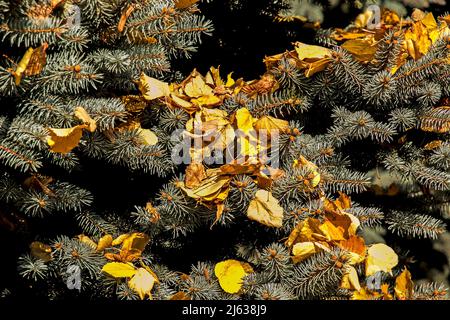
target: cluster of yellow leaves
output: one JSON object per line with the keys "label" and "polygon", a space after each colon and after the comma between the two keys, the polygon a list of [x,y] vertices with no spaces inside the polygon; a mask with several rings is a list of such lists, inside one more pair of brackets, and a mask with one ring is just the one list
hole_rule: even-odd
{"label": "cluster of yellow leaves", "polygon": [[226,292],[231,294],[235,294],[239,292],[242,286],[242,281],[245,276],[253,272],[253,268],[247,263],[236,260],[230,259],[217,263],[215,266],[214,272],[219,281],[221,288]]}
{"label": "cluster of yellow leaves", "polygon": [[420,58],[428,52],[432,44],[438,40],[441,35],[448,35],[450,31],[447,20],[444,18],[439,25],[431,13],[426,13],[418,9],[413,12],[410,19],[403,20],[395,13],[386,9],[382,12],[380,25],[373,30],[368,30],[366,25],[373,15],[372,11],[367,11],[359,15],[352,26],[344,30],[338,28],[333,31],[331,37],[338,42],[342,42],[341,46],[351,53],[357,60],[367,63],[373,61],[374,55],[377,49],[378,44],[383,38],[387,31],[392,30],[399,36],[403,34],[402,50],[399,54],[397,61],[397,65],[391,70],[392,75],[397,71],[399,67],[405,63],[408,57],[416,60]]}
{"label": "cluster of yellow leaves", "polygon": [[152,300],[151,290],[153,289],[154,284],[159,282],[157,275],[147,266],[141,263],[141,267],[137,268],[131,263],[117,262],[111,262],[103,265],[102,271],[112,277],[117,279],[122,278],[128,278],[128,284],[129,288],[135,291],[143,301],[147,295]]}
{"label": "cluster of yellow leaves", "polygon": [[[289,122],[269,116],[264,116],[260,118],[254,118],[246,108],[241,108],[229,116],[225,111],[217,109],[201,108],[193,114],[186,124],[185,134],[194,139],[194,145],[190,150],[191,164],[187,167],[185,181],[180,181],[176,184],[190,197],[209,208],[216,207],[216,222],[221,216],[224,209],[223,203],[228,195],[231,181],[235,175],[244,174],[256,177],[255,181],[261,189],[269,189],[273,181],[283,175],[282,171],[271,167],[265,164],[266,160],[264,156],[270,147],[270,139],[275,130],[279,133],[290,133]],[[247,213],[250,219],[256,220],[268,226],[281,227],[282,215],[282,210],[277,201],[272,197],[271,193],[264,190],[260,190],[250,205]],[[235,142],[239,147],[236,158],[231,162],[214,169],[205,169],[202,162],[205,157],[210,156],[212,152],[218,150],[222,151]],[[215,139],[207,139],[211,135],[215,135]]]}
{"label": "cluster of yellow leaves", "polygon": [[96,130],[96,121],[91,118],[84,108],[80,107],[77,107],[74,113],[75,117],[82,121],[84,123],[73,127],[61,129],[57,128],[48,128],[49,133],[49,137],[47,139],[47,144],[49,145],[52,152],[61,153],[67,153],[74,149],[78,145],[83,133],[83,129],[93,132]]}
{"label": "cluster of yellow leaves", "polygon": [[235,81],[230,73],[226,81],[222,80],[218,68],[211,67],[206,76],[202,76],[198,71],[194,70],[184,81],[179,84],[173,83],[169,84],[142,74],[138,83],[139,88],[145,99],[150,100],[161,99],[171,108],[181,108],[191,114],[201,109],[201,107],[206,107],[210,108],[220,105],[225,97],[238,93],[242,88],[245,82],[241,79]]}
{"label": "cluster of yellow leaves", "polygon": [[[353,215],[345,211],[351,207],[350,198],[341,192],[339,198],[333,201],[326,198],[322,198],[323,205],[321,210],[316,213],[317,217],[310,217],[301,222],[293,229],[285,244],[291,249],[293,262],[298,263],[306,259],[316,253],[323,251],[329,251],[334,247],[338,247],[345,251],[345,256],[346,268],[340,287],[354,291],[354,299],[363,299],[365,295],[373,294],[372,292],[360,284],[357,272],[354,266],[361,263],[365,263],[365,277],[374,276],[377,272],[381,272],[391,273],[392,269],[398,264],[398,257],[394,251],[386,245],[381,243],[366,246],[364,239],[357,235],[357,230],[360,224],[359,220]],[[405,280],[400,280],[397,291],[406,292],[401,286],[400,282]]]}

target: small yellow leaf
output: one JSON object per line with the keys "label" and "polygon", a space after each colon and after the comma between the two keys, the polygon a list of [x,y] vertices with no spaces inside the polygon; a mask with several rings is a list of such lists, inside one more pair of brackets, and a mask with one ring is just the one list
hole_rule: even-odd
{"label": "small yellow leaf", "polygon": [[112,246],[116,246],[122,244],[124,240],[130,236],[130,234],[123,234],[117,237],[117,238],[113,240],[112,245]]}
{"label": "small yellow leaf", "polygon": [[411,274],[406,267],[404,269],[400,275],[396,277],[394,292],[395,290],[395,295],[398,299],[402,300],[406,300],[411,298],[412,297],[413,289],[413,283],[411,279]]}
{"label": "small yellow leaf", "polygon": [[206,178],[206,172],[204,167],[202,163],[199,163],[191,162],[186,169],[185,182],[186,187],[191,189],[197,187],[201,185],[201,181]]}
{"label": "small yellow leaf", "polygon": [[366,263],[365,270],[366,276],[370,276],[375,274],[376,272],[381,271],[388,273],[391,273],[392,268],[398,264],[398,257],[396,253],[388,246],[384,244],[380,243],[369,246],[367,253]]}
{"label": "small yellow leaf", "polygon": [[295,50],[298,56],[299,60],[311,60],[316,61],[331,56],[331,50],[327,48],[319,46],[314,45],[310,45],[299,42],[295,42]]}
{"label": "small yellow leaf", "polygon": [[49,145],[52,152],[61,153],[65,154],[69,152],[74,149],[78,145],[80,140],[82,136],[83,130],[88,127],[85,123],[82,125],[78,125],[74,127],[65,129],[47,128],[50,134],[47,143]]}
{"label": "small yellow leaf", "polygon": [[96,121],[92,119],[85,109],[82,107],[77,107],[75,110],[75,116],[89,126],[87,128],[90,132],[94,132],[96,130],[97,124],[96,126]]}
{"label": "small yellow leaf", "polygon": [[246,134],[249,134],[252,129],[253,131],[253,123],[255,119],[252,116],[249,111],[245,108],[242,108],[236,111],[236,118],[237,128],[241,130]]}
{"label": "small yellow leaf", "polygon": [[151,290],[152,290],[156,280],[154,276],[148,271],[144,268],[139,268],[128,282],[128,286],[137,293],[142,301],[147,296],[151,297]]}
{"label": "small yellow leaf", "polygon": [[135,275],[136,271],[135,267],[131,264],[127,263],[115,262],[112,262],[108,263],[103,266],[102,271],[111,276],[115,278],[127,278],[131,277]]}
{"label": "small yellow leaf", "polygon": [[254,199],[250,202],[247,212],[247,216],[251,219],[259,222],[267,226],[280,228],[282,226],[283,216],[283,208],[279,205],[278,200],[274,198],[270,192],[261,189],[257,191]]}
{"label": "small yellow leaf", "polygon": [[113,239],[111,235],[108,234],[99,239],[96,249],[97,252],[100,252],[108,248],[112,245]]}
{"label": "small yellow leaf", "polygon": [[182,9],[187,8],[193,5],[199,1],[200,0],[176,0],[175,3],[175,8]]}
{"label": "small yellow leaf", "polygon": [[77,238],[83,243],[87,245],[93,249],[95,250],[97,248],[97,244],[91,239],[88,236],[82,234],[77,236]]}
{"label": "small yellow leaf", "polygon": [[149,77],[142,73],[139,80],[138,86],[145,99],[152,100],[163,97],[169,97],[170,93],[169,85],[166,83],[161,81],[154,78]]}
{"label": "small yellow leaf", "polygon": [[292,253],[295,257],[292,257],[294,263],[298,263],[304,260],[312,255],[321,251],[323,249],[317,246],[316,246],[315,242],[308,241],[306,242],[300,242],[295,244],[292,249]]}
{"label": "small yellow leaf", "polygon": [[348,268],[345,273],[342,279],[341,284],[341,288],[346,289],[359,291],[362,289],[361,288],[358,276],[356,269],[352,266],[348,266]]}
{"label": "small yellow leaf", "polygon": [[[285,133],[289,131],[289,122],[285,120],[279,119],[269,116],[264,116],[257,120],[254,124],[254,128],[257,130],[267,130],[267,134],[271,135],[271,133],[277,133],[275,134]],[[276,130],[276,132],[272,132],[274,131]]]}
{"label": "small yellow leaf", "polygon": [[219,281],[221,288],[226,292],[231,294],[238,293],[242,286],[242,281],[245,276],[253,272],[252,267],[247,263],[231,259],[220,262],[215,265],[215,274]]}
{"label": "small yellow leaf", "polygon": [[44,262],[48,262],[53,259],[51,255],[52,251],[52,250],[50,246],[45,244],[41,242],[35,241],[30,244],[31,253],[34,257],[44,261]]}
{"label": "small yellow leaf", "polygon": [[139,134],[139,137],[142,138],[142,141],[144,145],[152,146],[157,144],[158,142],[158,138],[154,132],[149,129],[140,129],[138,130]]}
{"label": "small yellow leaf", "polygon": [[25,71],[26,70],[34,51],[34,49],[32,48],[28,48],[21,60],[20,61],[17,65],[17,67],[14,73],[15,82],[16,86],[19,86],[22,78],[22,76]]}
{"label": "small yellow leaf", "polygon": [[211,87],[207,85],[202,76],[195,71],[193,73],[194,76],[185,84],[184,91],[186,95],[192,98],[197,98],[203,96],[208,96],[213,95],[213,91]]}
{"label": "small yellow leaf", "polygon": [[136,250],[140,252],[143,252],[150,239],[149,236],[144,233],[132,233],[130,236],[123,240],[122,246],[122,250],[131,251]]}
{"label": "small yellow leaf", "polygon": [[198,106],[206,106],[210,107],[219,105],[220,104],[222,100],[218,97],[214,95],[204,95],[197,98],[192,99],[191,102]]}

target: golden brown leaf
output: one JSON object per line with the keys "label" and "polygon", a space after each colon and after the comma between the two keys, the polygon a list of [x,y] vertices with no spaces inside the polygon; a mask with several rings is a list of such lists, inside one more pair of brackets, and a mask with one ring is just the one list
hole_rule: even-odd
{"label": "golden brown leaf", "polygon": [[388,273],[391,273],[392,268],[396,266],[398,262],[398,257],[396,253],[388,246],[384,244],[380,243],[378,244],[374,244],[370,246],[367,252],[366,264],[365,269],[366,276],[370,276],[375,274],[376,272],[381,271]]}
{"label": "golden brown leaf", "polygon": [[105,250],[107,248],[111,247],[113,240],[112,236],[108,234],[99,239],[96,249],[97,252],[101,252]]}
{"label": "golden brown leaf", "polygon": [[142,72],[138,83],[139,89],[143,95],[146,100],[152,100],[163,97],[170,97],[170,92],[169,85],[166,83],[161,81],[154,78],[149,77]]}
{"label": "golden brown leaf", "polygon": [[52,250],[50,246],[38,241],[35,241],[30,244],[31,255],[34,257],[44,261],[44,262],[48,262],[52,260]]}
{"label": "golden brown leaf", "polygon": [[49,134],[50,134],[47,143],[49,145],[52,152],[61,153],[65,154],[77,147],[82,136],[83,130],[84,129],[88,128],[88,125],[84,124],[82,125],[78,125],[74,127],[64,129],[48,128]]}
{"label": "golden brown leaf", "polygon": [[197,187],[201,185],[202,180],[206,178],[206,172],[204,167],[202,163],[199,163],[191,162],[186,169],[185,182],[185,186],[188,188],[192,189]]}
{"label": "golden brown leaf", "polygon": [[413,289],[414,285],[411,279],[411,274],[406,267],[405,267],[401,274],[396,278],[394,290],[395,291],[395,295],[398,299],[402,300],[406,300],[411,299],[413,293]]}
{"label": "golden brown leaf", "polygon": [[128,282],[129,288],[135,291],[143,301],[147,295],[151,298],[151,291],[156,281],[153,275],[148,271],[144,268],[139,268]]}
{"label": "golden brown leaf", "polygon": [[247,216],[251,219],[259,222],[267,226],[272,227],[276,227],[278,228],[282,226],[283,218],[283,208],[279,204],[277,199],[272,196],[271,192],[264,190],[258,190],[256,194],[254,199],[250,203],[247,212]]}
{"label": "golden brown leaf", "polygon": [[87,124],[87,128],[90,132],[94,132],[96,130],[97,124],[96,126],[96,121],[92,119],[85,109],[82,107],[77,107],[74,112],[75,116],[76,117],[82,121],[83,121],[84,124]]}

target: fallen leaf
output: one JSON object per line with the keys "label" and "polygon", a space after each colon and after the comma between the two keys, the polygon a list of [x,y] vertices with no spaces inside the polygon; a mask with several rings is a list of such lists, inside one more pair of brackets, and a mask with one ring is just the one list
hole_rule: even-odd
{"label": "fallen leaf", "polygon": [[38,241],[33,241],[30,245],[31,254],[32,256],[41,260],[45,262],[48,262],[52,260],[52,250],[50,246]]}
{"label": "fallen leaf", "polygon": [[145,99],[152,100],[163,97],[170,97],[170,92],[169,85],[166,83],[156,79],[148,76],[142,73],[139,80],[138,86]]}
{"label": "fallen leaf", "polygon": [[85,109],[82,107],[77,107],[74,112],[75,116],[82,121],[85,125],[86,123],[88,127],[87,128],[90,132],[94,132],[96,130],[97,124],[96,126],[96,121],[92,119]]}
{"label": "fallen leaf", "polygon": [[133,265],[128,263],[115,262],[112,262],[105,264],[102,269],[102,272],[104,272],[109,275],[115,278],[128,278],[133,276],[136,274],[136,270],[134,266]]}
{"label": "fallen leaf", "polygon": [[138,130],[139,136],[142,140],[142,142],[144,145],[151,146],[156,145],[158,142],[158,138],[154,132],[149,129],[143,129],[139,128]]}
{"label": "fallen leaf", "polygon": [[189,7],[193,5],[199,1],[200,0],[176,0],[175,3],[175,8],[182,9],[188,8]]}
{"label": "fallen leaf", "polygon": [[343,276],[340,287],[344,289],[355,290],[359,292],[361,289],[361,287],[356,269],[352,266],[348,266],[346,271]]}
{"label": "fallen leaf", "polygon": [[97,252],[101,252],[105,250],[107,248],[111,247],[113,240],[112,236],[108,234],[99,239],[96,249]]}
{"label": "fallen leaf", "polygon": [[232,294],[238,293],[242,286],[242,281],[245,276],[253,272],[252,268],[248,263],[242,262],[235,260],[230,259],[217,263],[214,270],[215,274],[219,281],[220,287],[226,292]]}
{"label": "fallen leaf", "polygon": [[139,268],[128,282],[129,288],[135,291],[143,301],[147,295],[151,298],[151,291],[155,283],[155,279],[153,275],[144,268]]}
{"label": "fallen leaf", "polygon": [[398,257],[396,253],[388,246],[384,244],[380,243],[378,244],[374,244],[370,246],[367,252],[367,255],[365,269],[366,276],[370,276],[375,274],[376,272],[381,271],[388,273],[391,273],[392,268],[398,264]]}
{"label": "fallen leaf", "polygon": [[272,227],[276,227],[278,228],[282,226],[283,216],[283,208],[279,204],[277,199],[272,196],[271,192],[261,189],[256,192],[255,198],[251,200],[247,211],[247,216],[251,219],[259,222],[267,226]]}
{"label": "fallen leaf", "polygon": [[186,187],[191,189],[200,186],[203,179],[207,178],[205,169],[202,163],[199,163],[191,162],[186,169],[185,184]]}
{"label": "fallen leaf", "polygon": [[64,129],[48,128],[49,133],[49,137],[47,140],[47,144],[49,145],[52,152],[61,153],[65,154],[77,147],[82,136],[83,130],[84,129],[88,128],[88,125],[84,124],[82,125],[78,125],[74,127]]}
{"label": "fallen leaf", "polygon": [[406,267],[405,267],[401,274],[400,275],[396,277],[395,285],[394,289],[396,297],[401,300],[406,300],[411,299],[413,293],[413,289],[414,285],[411,279],[411,274]]}

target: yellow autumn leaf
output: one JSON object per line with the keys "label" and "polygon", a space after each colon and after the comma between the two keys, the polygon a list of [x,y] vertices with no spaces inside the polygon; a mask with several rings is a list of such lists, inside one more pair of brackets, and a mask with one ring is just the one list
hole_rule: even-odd
{"label": "yellow autumn leaf", "polygon": [[254,128],[257,130],[266,130],[269,135],[271,135],[272,130],[276,130],[277,134],[289,132],[289,122],[285,120],[279,119],[269,116],[264,116],[260,118],[254,123]]}
{"label": "yellow autumn leaf", "polygon": [[352,266],[348,266],[342,278],[340,287],[344,289],[355,290],[359,292],[361,289],[361,287],[356,269]]}
{"label": "yellow autumn leaf", "polygon": [[197,98],[203,96],[208,96],[213,95],[213,91],[211,87],[208,85],[206,83],[202,76],[195,71],[194,70],[193,75],[189,81],[185,84],[184,89],[185,94],[190,97],[193,98]]}
{"label": "yellow autumn leaf", "polygon": [[176,0],[175,3],[175,8],[182,9],[188,8],[189,7],[193,5],[199,1],[200,0]]}
{"label": "yellow autumn leaf", "polygon": [[83,243],[89,246],[90,247],[94,250],[97,248],[97,244],[91,239],[88,236],[82,234],[77,236],[77,238]]}
{"label": "yellow autumn leaf", "polygon": [[131,251],[136,251],[143,252],[146,246],[150,240],[149,236],[144,233],[135,232],[135,233],[130,234],[128,237],[123,240],[122,245],[122,250]]}
{"label": "yellow autumn leaf", "polygon": [[381,297],[383,295],[382,294],[375,291],[371,291],[368,289],[364,287],[358,291],[354,291],[351,299],[354,300],[375,300]]}
{"label": "yellow autumn leaf", "polygon": [[242,281],[245,276],[253,272],[252,267],[247,263],[238,261],[236,260],[231,259],[216,263],[214,271],[221,287],[225,292],[232,294],[238,293],[242,286]]}
{"label": "yellow autumn leaf", "polygon": [[122,244],[124,240],[130,236],[129,234],[123,234],[117,237],[117,238],[113,240],[112,245],[112,246],[116,246]]}
{"label": "yellow autumn leaf", "polygon": [[256,192],[255,198],[251,200],[247,211],[247,216],[251,219],[259,222],[267,226],[272,227],[276,227],[278,228],[282,226],[283,216],[283,208],[279,204],[277,199],[272,196],[271,192],[261,189]]}
{"label": "yellow autumn leaf", "polygon": [[381,243],[370,246],[367,252],[367,255],[365,269],[366,276],[370,276],[375,274],[376,272],[380,271],[388,273],[391,273],[392,268],[398,264],[398,258],[397,254],[393,250],[393,249],[386,245]]}
{"label": "yellow autumn leaf", "polygon": [[139,89],[143,95],[146,100],[152,100],[163,97],[169,97],[170,93],[169,85],[166,83],[156,79],[148,76],[142,73],[140,77],[138,85]]}
{"label": "yellow autumn leaf", "polygon": [[252,116],[248,109],[244,108],[241,108],[236,111],[236,117],[235,115],[237,128],[239,129],[246,134],[249,134],[252,129],[253,131],[253,124],[255,120]]}
{"label": "yellow autumn leaf", "polygon": [[75,116],[89,126],[87,128],[90,132],[94,132],[96,129],[97,125],[95,120],[91,118],[89,114],[87,112],[83,107],[77,107],[74,112]]}
{"label": "yellow autumn leaf", "polygon": [[154,132],[149,129],[143,129],[139,128],[138,130],[139,136],[142,140],[142,142],[144,145],[151,146],[156,145],[158,142],[158,138]]}
{"label": "yellow autumn leaf", "polygon": [[373,41],[373,39],[355,39],[351,40],[348,40],[340,46],[345,49],[349,52],[359,61],[363,62],[367,62],[372,61],[373,58],[377,49],[377,42]]}
{"label": "yellow autumn leaf", "polygon": [[144,268],[139,268],[128,282],[129,288],[135,291],[143,301],[147,295],[148,296],[151,297],[151,291],[156,281],[155,277],[148,271]]}
{"label": "yellow autumn leaf", "polygon": [[31,255],[34,257],[44,261],[44,262],[48,262],[53,259],[51,255],[52,251],[52,250],[50,246],[38,241],[35,241],[30,244]]}
{"label": "yellow autumn leaf", "polygon": [[299,242],[294,245],[292,249],[292,253],[293,255],[292,259],[294,263],[298,263],[304,260],[314,254],[323,251],[328,251],[329,249],[328,245],[326,243],[318,242],[307,241],[305,242]]}
{"label": "yellow autumn leaf", "polygon": [[113,239],[111,235],[109,234],[107,234],[99,239],[96,249],[97,252],[100,252],[108,248],[112,245]]}
{"label": "yellow autumn leaf", "polygon": [[190,189],[195,188],[201,185],[202,180],[206,178],[206,172],[204,167],[202,163],[191,162],[186,169],[185,182],[185,186]]}
{"label": "yellow autumn leaf", "polygon": [[22,78],[23,74],[27,68],[28,65],[33,54],[34,50],[33,48],[28,48],[24,55],[21,59],[17,65],[16,69],[13,74],[15,79],[15,82],[16,86],[19,86]]}
{"label": "yellow autumn leaf", "polygon": [[198,110],[198,106],[195,105],[189,101],[187,101],[177,96],[176,94],[172,93],[171,92],[170,97],[176,106],[181,108],[185,110],[186,112],[191,113],[196,112],[194,111]]}
{"label": "yellow autumn leaf", "polygon": [[310,186],[314,188],[315,187],[319,184],[321,180],[321,176],[319,172],[317,170],[318,167],[313,163],[307,160],[307,159],[300,155],[299,159],[294,160],[293,167],[304,167],[308,169],[311,173]]}
{"label": "yellow autumn leaf", "polygon": [[299,60],[303,61],[304,60],[311,62],[323,59],[331,56],[331,50],[327,48],[319,46],[314,45],[310,45],[299,42],[297,42],[293,45],[295,45],[295,50],[299,59]]}
{"label": "yellow autumn leaf", "polygon": [[112,262],[105,264],[102,269],[102,273],[103,272],[115,278],[127,278],[131,277],[135,275],[136,271],[135,267],[130,263]]}
{"label": "yellow autumn leaf", "polygon": [[83,130],[89,126],[84,124],[82,125],[78,125],[74,127],[70,128],[62,129],[52,128],[48,128],[49,133],[49,137],[47,140],[47,144],[49,145],[52,152],[61,153],[65,154],[77,147],[82,136]]}
{"label": "yellow autumn leaf", "polygon": [[405,267],[401,274],[398,276],[396,278],[394,290],[395,291],[395,295],[398,299],[403,300],[411,299],[413,292],[413,283],[411,278],[411,274],[407,268]]}
{"label": "yellow autumn leaf", "polygon": [[206,106],[210,107],[219,105],[222,101],[220,98],[214,95],[204,95],[197,98],[192,99],[191,102],[196,105],[201,107],[202,106]]}
{"label": "yellow autumn leaf", "polygon": [[227,75],[227,80],[225,84],[225,87],[229,87],[227,88],[234,86],[236,82],[235,81],[232,77],[233,72],[232,72]]}

